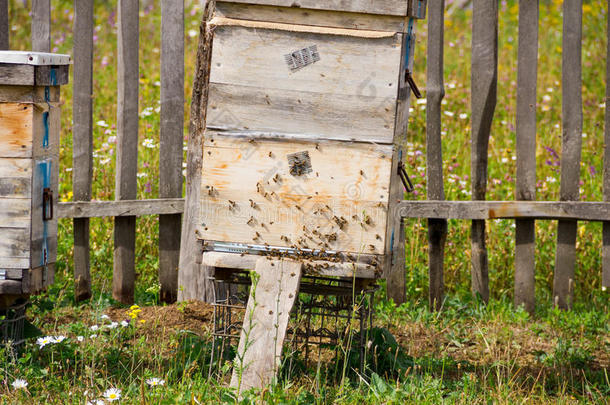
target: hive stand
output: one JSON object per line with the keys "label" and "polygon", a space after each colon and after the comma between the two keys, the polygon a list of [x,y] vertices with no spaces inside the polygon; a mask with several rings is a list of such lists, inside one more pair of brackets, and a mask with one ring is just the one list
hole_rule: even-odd
{"label": "hive stand", "polygon": [[[259,282],[253,283],[242,328],[237,360],[232,382],[240,390],[268,385],[277,369],[282,344],[301,277],[315,275],[351,281],[354,285],[365,286],[382,277],[388,278],[388,295],[400,303],[404,295],[404,230],[394,211],[404,194],[401,172],[411,92],[419,94],[411,76],[415,38],[415,20],[425,16],[426,2],[421,0],[320,1],[314,0],[225,0],[208,7],[199,46],[198,69],[193,96],[192,120],[183,239],[190,247],[195,237],[202,242],[203,254],[181,251],[180,288],[202,291],[193,270],[200,266],[208,275],[252,269]],[[193,255],[202,259],[193,267]],[[198,298],[189,293],[181,297]]]}

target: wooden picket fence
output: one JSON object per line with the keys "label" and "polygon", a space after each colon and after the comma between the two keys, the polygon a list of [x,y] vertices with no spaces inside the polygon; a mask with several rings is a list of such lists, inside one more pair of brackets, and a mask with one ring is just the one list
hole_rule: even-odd
{"label": "wooden picket fence", "polygon": [[[538,43],[538,0],[520,0],[517,100],[517,158],[516,201],[485,201],[486,192],[488,143],[496,102],[498,56],[498,1],[474,0],[473,9],[472,98],[472,201],[444,201],[442,146],[441,141],[441,104],[444,94],[443,73],[443,53],[445,0],[428,1],[427,132],[427,173],[428,201],[402,201],[396,214],[402,218],[427,218],[429,241],[430,306],[439,309],[443,300],[443,262],[448,219],[472,220],[472,289],[486,301],[489,296],[485,220],[497,218],[516,219],[515,304],[534,311],[535,241],[535,219],[558,219],[557,248],[553,296],[557,307],[569,308],[573,298],[577,221],[603,221],[603,286],[610,287],[610,102],[606,107],[604,182],[604,202],[579,202],[579,171],[582,141],[582,72],[581,59],[582,25],[582,0],[564,0],[563,73],[563,134],[561,188],[561,202],[536,202],[536,98]],[[138,149],[138,38],[139,2],[135,0],[118,0],[118,98],[116,201],[91,202],[93,153],[92,120],[93,20],[93,0],[75,0],[73,68],[73,187],[74,202],[59,204],[59,217],[74,218],[74,270],[77,299],[85,299],[91,295],[89,247],[90,217],[115,217],[113,296],[124,303],[133,301],[135,274],[135,217],[142,215],[160,215],[159,236],[159,273],[162,300],[170,302],[176,299],[181,230],[181,215],[184,210],[182,167],[184,61],[184,0],[162,0],[161,105],[160,159],[160,199],[135,201]],[[49,52],[50,48],[50,0],[32,0],[32,50]],[[8,0],[0,0],[0,50],[8,47]],[[405,272],[394,276],[388,287],[392,296],[403,291]]]}
{"label": "wooden picket fence", "polygon": [[[93,136],[92,116],[94,7],[94,0],[74,0],[73,97],[73,202],[58,204],[58,218],[74,218],[74,271],[76,300],[82,300],[91,297],[89,222],[91,217],[114,217],[114,247],[113,297],[121,302],[130,303],[134,300],[135,265],[136,217],[143,215],[159,215],[159,278],[161,286],[160,298],[166,302],[175,301],[178,288],[177,284],[181,233],[181,215],[184,205],[182,197],[183,181],[182,171],[183,151],[184,101],[184,0],[162,0],[161,39],[161,106],[160,155],[159,200],[136,200],[138,147],[139,33],[139,0],[118,0],[118,61],[116,173],[116,201],[92,202]],[[50,0],[32,0],[32,51],[49,52],[51,47],[51,11]],[[0,49],[8,49],[9,21],[8,0],[0,0]]]}
{"label": "wooden picket fence", "polygon": [[[517,107],[517,160],[516,201],[484,201],[486,193],[488,144],[496,102],[498,59],[498,1],[473,0],[472,65],[472,170],[472,202],[444,201],[441,137],[441,102],[444,95],[443,72],[443,48],[445,0],[429,1],[428,9],[427,108],[427,161],[428,201],[402,201],[397,214],[403,218],[428,218],[430,295],[430,307],[440,308],[443,298],[443,272],[444,246],[447,234],[447,219],[471,220],[471,267],[472,291],[487,301],[489,294],[485,220],[497,218],[511,218],[516,220],[515,283],[514,302],[532,312],[535,304],[535,219],[557,219],[558,224],[553,293],[554,304],[561,308],[569,308],[573,302],[576,251],[577,221],[603,221],[603,266],[602,287],[610,287],[610,102],[606,106],[604,185],[604,202],[578,202],[582,137],[582,12],[583,0],[564,0],[563,21],[562,82],[563,98],[562,107],[563,135],[562,148],[560,202],[536,202],[536,93],[537,81],[539,0],[519,0]],[[607,83],[610,83],[610,62],[607,71]],[[606,100],[610,95],[610,86],[606,87]]]}

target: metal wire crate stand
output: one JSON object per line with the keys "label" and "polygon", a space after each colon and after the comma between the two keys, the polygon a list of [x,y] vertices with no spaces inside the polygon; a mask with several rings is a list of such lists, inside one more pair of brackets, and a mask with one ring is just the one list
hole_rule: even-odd
{"label": "metal wire crate stand", "polygon": [[[316,348],[319,360],[323,348],[333,348],[338,351],[341,344],[359,348],[360,353],[360,370],[364,369],[366,346],[366,331],[372,327],[374,295],[379,285],[367,280],[324,277],[307,275],[302,277],[299,294],[292,313],[286,340],[294,350],[301,349],[305,354],[305,362],[306,368]],[[209,373],[213,375],[215,363],[220,368],[230,345],[236,344],[239,340],[251,284],[249,273],[245,271],[240,271],[216,269],[214,280],[215,301],[214,306],[213,345]]]}
{"label": "metal wire crate stand", "polygon": [[17,351],[25,341],[24,331],[26,310],[29,300],[25,299],[21,299],[6,309],[0,309],[0,338],[2,346],[4,347],[8,345],[13,351]]}

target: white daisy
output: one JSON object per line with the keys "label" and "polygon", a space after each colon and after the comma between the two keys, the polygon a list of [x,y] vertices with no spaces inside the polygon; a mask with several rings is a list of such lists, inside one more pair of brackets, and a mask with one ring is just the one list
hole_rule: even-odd
{"label": "white daisy", "polygon": [[162,386],[165,384],[165,380],[155,377],[154,377],[146,380],[146,383],[150,386],[154,387],[155,386]]}
{"label": "white daisy", "polygon": [[37,339],[36,344],[38,344],[40,348],[42,348],[47,345],[50,344],[54,343],[54,338],[51,336],[46,336]]}
{"label": "white daisy", "polygon": [[60,343],[66,339],[66,336],[60,335],[61,336],[57,336],[53,337],[53,343]]}
{"label": "white daisy", "polygon": [[78,342],[82,342],[84,341],[84,337],[82,336],[77,336],[77,338],[76,338]]}
{"label": "white daisy", "polygon": [[96,331],[100,328],[99,327],[98,325],[94,325],[90,327],[90,330],[92,331]]}
{"label": "white daisy", "polygon": [[104,392],[104,398],[110,402],[112,402],[118,400],[121,398],[121,389],[111,388]]}
{"label": "white daisy", "polygon": [[105,327],[109,329],[114,329],[119,325],[118,322],[112,322]]}
{"label": "white daisy", "polygon": [[15,379],[11,385],[12,385],[14,389],[24,389],[26,388],[28,384],[26,380],[20,379]]}
{"label": "white daisy", "polygon": [[123,327],[127,327],[129,324],[130,323],[124,320],[120,322],[120,325]]}

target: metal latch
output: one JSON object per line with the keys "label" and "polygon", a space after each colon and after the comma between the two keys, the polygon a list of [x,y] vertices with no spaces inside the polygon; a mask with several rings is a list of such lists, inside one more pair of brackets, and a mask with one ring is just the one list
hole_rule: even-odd
{"label": "metal latch", "polygon": [[412,183],[407,173],[403,163],[404,162],[400,161],[398,163],[398,174],[400,177],[406,192],[410,193],[414,191],[414,188]]}
{"label": "metal latch", "polygon": [[409,69],[408,68],[405,72],[405,80],[408,84],[412,91],[415,97],[418,99],[422,98],[422,97],[421,93],[416,84]]}
{"label": "metal latch", "polygon": [[43,190],[43,205],[42,209],[43,215],[43,221],[53,220],[53,192],[50,188],[46,187]]}
{"label": "metal latch", "polygon": [[7,270],[3,269],[0,269],[0,280],[6,280],[7,276]]}

